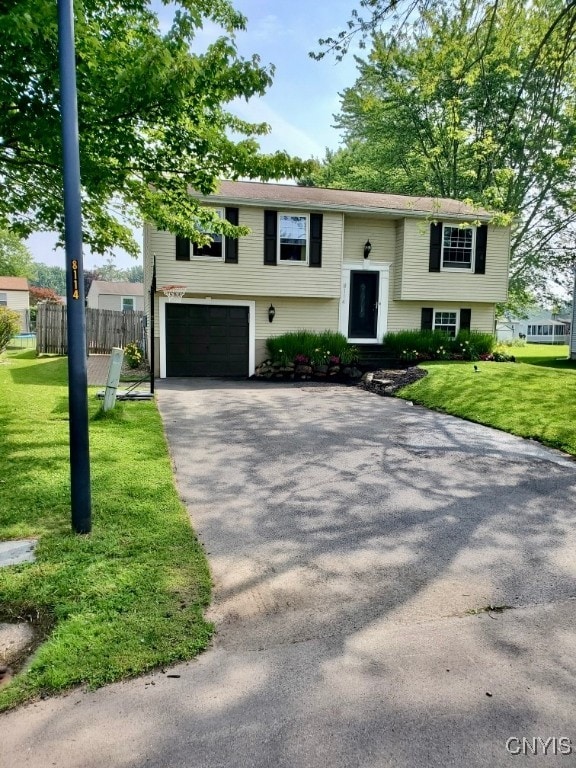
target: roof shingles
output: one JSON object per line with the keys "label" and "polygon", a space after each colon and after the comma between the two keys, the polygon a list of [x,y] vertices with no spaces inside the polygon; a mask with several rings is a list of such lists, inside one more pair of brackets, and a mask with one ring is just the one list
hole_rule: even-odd
{"label": "roof shingles", "polygon": [[29,292],[29,287],[27,278],[23,277],[0,276],[0,290],[23,291]]}
{"label": "roof shingles", "polygon": [[417,197],[360,191],[298,186],[294,185],[239,181],[221,181],[218,190],[207,199],[224,202],[241,201],[246,204],[279,206],[284,204],[350,211],[381,213],[400,217],[409,216],[445,217],[489,219],[493,214],[484,209],[468,205],[460,201],[445,198]]}

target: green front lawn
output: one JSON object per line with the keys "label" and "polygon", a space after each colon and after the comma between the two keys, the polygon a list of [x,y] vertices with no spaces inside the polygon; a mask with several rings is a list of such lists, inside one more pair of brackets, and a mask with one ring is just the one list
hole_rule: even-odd
{"label": "green front lawn", "polygon": [[421,405],[504,430],[523,437],[535,439],[547,445],[576,455],[576,362],[567,361],[567,346],[527,345],[525,347],[506,349],[507,353],[515,355],[518,363],[470,362],[434,362],[423,365],[430,375],[401,390],[397,395]]}
{"label": "green front lawn", "polygon": [[0,691],[0,711],[46,692],[55,692],[81,683],[94,687],[194,656],[209,643],[212,627],[202,617],[210,595],[210,579],[205,555],[190,527],[187,514],[176,493],[160,416],[154,402],[119,403],[111,418],[98,419],[97,387],[90,390],[90,421],[93,533],[82,536],[71,533],[70,519],[67,392],[67,361],[63,358],[36,358],[32,350],[9,352],[0,359],[0,541],[21,537],[40,537],[36,563],[0,569],[0,621],[32,617],[45,638],[28,668]]}

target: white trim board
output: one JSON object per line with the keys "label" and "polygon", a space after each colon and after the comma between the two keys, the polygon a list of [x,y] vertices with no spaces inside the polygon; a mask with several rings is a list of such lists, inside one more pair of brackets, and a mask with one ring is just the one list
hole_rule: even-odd
{"label": "white trim board", "polygon": [[[381,343],[387,329],[389,286],[390,263],[374,262],[365,259],[363,262],[349,263],[342,264],[342,281],[339,320],[339,331],[347,338],[350,343],[364,344],[369,343]],[[379,283],[377,329],[376,338],[352,338],[348,336],[350,303],[351,271],[378,271],[380,276]]]}
{"label": "white trim board", "polygon": [[[193,298],[183,298],[180,303],[189,304],[223,306],[239,306],[248,308],[249,336],[249,358],[248,375],[251,376],[255,373],[255,301],[214,299],[208,298],[201,299]],[[166,304],[170,303],[167,298],[163,296],[159,296],[160,371],[160,379],[166,379]]]}

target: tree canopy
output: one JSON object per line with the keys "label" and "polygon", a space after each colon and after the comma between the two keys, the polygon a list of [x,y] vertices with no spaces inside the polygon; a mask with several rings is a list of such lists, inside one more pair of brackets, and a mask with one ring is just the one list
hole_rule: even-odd
{"label": "tree canopy", "polygon": [[26,277],[30,279],[34,278],[36,274],[36,266],[33,261],[31,253],[23,242],[15,234],[6,231],[0,230],[0,276],[15,276]]}
{"label": "tree canopy", "polygon": [[[306,165],[282,152],[263,156],[256,140],[269,129],[265,124],[251,124],[232,115],[225,106],[234,99],[262,95],[271,82],[272,69],[263,67],[256,56],[246,60],[238,55],[233,35],[245,26],[245,18],[226,0],[162,0],[166,10],[174,13],[168,29],[162,27],[148,0],[84,0],[75,4],[77,71],[84,239],[93,251],[103,253],[118,245],[135,254],[138,250],[128,224],[145,217],[159,226],[199,241],[208,239],[200,230],[240,233],[204,209],[188,193],[191,188],[205,195],[215,190],[218,178],[252,177],[266,180],[305,172]],[[2,40],[0,71],[0,226],[23,236],[39,230],[63,230],[63,218],[56,2],[52,0],[5,0],[0,8],[0,36]],[[197,37],[204,24],[217,25],[221,37],[202,49]]]}
{"label": "tree canopy", "polygon": [[367,60],[358,59],[359,77],[355,85],[344,92],[337,124],[344,130],[345,144],[340,151],[328,154],[322,167],[306,179],[304,183],[463,199],[500,212],[502,221],[514,219],[511,265],[511,286],[518,296],[528,288],[542,287],[551,270],[560,271],[574,261],[573,226],[576,222],[576,114],[575,19],[566,16],[558,23],[560,2],[551,0],[528,4],[520,0],[460,0],[455,4],[434,3],[434,10],[420,12],[418,22],[391,33],[376,33]]}

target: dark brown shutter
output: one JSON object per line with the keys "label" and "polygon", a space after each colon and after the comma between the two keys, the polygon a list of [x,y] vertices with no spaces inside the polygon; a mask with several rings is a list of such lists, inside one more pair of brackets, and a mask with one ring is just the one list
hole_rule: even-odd
{"label": "dark brown shutter", "polygon": [[176,236],[176,260],[190,261],[190,240],[187,238]]}
{"label": "dark brown shutter", "polygon": [[442,223],[433,224],[430,225],[430,238],[429,261],[429,272],[439,272],[441,264],[442,236]]}
{"label": "dark brown shutter", "polygon": [[264,265],[277,265],[277,212],[270,210],[264,210]]}
{"label": "dark brown shutter", "polygon": [[432,330],[433,324],[433,308],[421,308],[421,330]]}
{"label": "dark brown shutter", "polygon": [[[225,239],[225,263],[238,263],[238,239],[226,236]],[[231,224],[237,226],[239,221],[239,209],[236,207],[227,207],[225,210],[225,219]]]}
{"label": "dark brown shutter", "polygon": [[460,308],[460,324],[459,331],[469,331],[471,323],[471,308]]}
{"label": "dark brown shutter", "polygon": [[322,266],[322,238],[323,218],[322,214],[312,213],[314,214],[310,214],[310,243],[309,266],[319,268]]}
{"label": "dark brown shutter", "polygon": [[488,231],[488,226],[484,224],[477,228],[476,235],[475,272],[477,274],[485,274],[486,264],[487,235]]}

